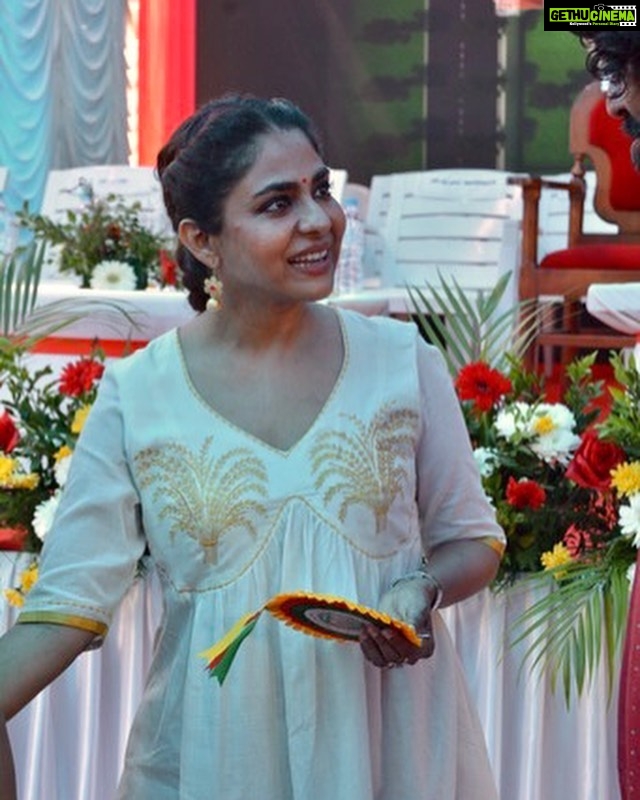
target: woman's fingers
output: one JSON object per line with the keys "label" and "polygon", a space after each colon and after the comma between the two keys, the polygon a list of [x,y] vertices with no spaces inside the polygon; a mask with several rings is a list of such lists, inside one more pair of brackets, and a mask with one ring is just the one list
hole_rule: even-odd
{"label": "woman's fingers", "polygon": [[374,625],[368,625],[364,627],[360,640],[360,645],[364,655],[371,663],[381,668],[397,667],[415,664],[419,660],[430,657],[435,649],[435,645],[429,620],[429,625],[425,627],[421,634],[421,644],[418,648],[408,640],[403,634],[390,628],[380,628]]}

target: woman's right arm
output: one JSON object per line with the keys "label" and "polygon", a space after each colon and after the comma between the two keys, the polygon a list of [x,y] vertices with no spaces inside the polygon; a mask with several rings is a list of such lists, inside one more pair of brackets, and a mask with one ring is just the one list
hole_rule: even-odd
{"label": "woman's right arm", "polygon": [[94,638],[94,633],[61,625],[38,623],[16,624],[0,640],[0,800],[13,800],[17,797],[11,751],[5,723],[69,666]]}

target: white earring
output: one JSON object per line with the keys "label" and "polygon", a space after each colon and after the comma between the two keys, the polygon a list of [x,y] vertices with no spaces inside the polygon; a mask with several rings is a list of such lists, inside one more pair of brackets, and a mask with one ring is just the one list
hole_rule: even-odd
{"label": "white earring", "polygon": [[220,309],[222,305],[223,282],[213,273],[204,280],[204,291],[209,297],[207,304],[208,309],[216,310]]}

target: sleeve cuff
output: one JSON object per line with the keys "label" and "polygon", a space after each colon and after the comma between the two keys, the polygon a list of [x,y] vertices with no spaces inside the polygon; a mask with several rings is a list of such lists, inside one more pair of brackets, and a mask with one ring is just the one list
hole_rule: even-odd
{"label": "sleeve cuff", "polygon": [[76,615],[63,614],[58,612],[36,611],[28,611],[20,614],[16,621],[17,624],[40,623],[57,624],[88,631],[93,633],[102,639],[108,631],[108,627],[105,623],[95,620]]}

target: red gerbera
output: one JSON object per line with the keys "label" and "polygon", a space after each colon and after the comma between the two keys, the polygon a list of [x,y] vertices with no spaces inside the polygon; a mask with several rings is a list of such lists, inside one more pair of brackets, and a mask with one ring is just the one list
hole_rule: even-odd
{"label": "red gerbera", "polygon": [[91,358],[82,358],[66,365],[62,371],[60,379],[60,393],[71,396],[78,396],[90,391],[93,387],[95,382],[101,378],[104,371],[104,365],[100,362]]}
{"label": "red gerbera", "polygon": [[506,498],[508,503],[518,509],[530,508],[536,510],[543,506],[546,501],[546,491],[540,484],[535,481],[527,479],[516,480],[512,475],[508,481],[506,489]]}
{"label": "red gerbera", "polygon": [[464,366],[460,371],[456,380],[456,388],[461,401],[472,401],[477,411],[484,412],[490,411],[504,395],[511,391],[512,385],[510,380],[504,375],[484,362],[476,362]]}

